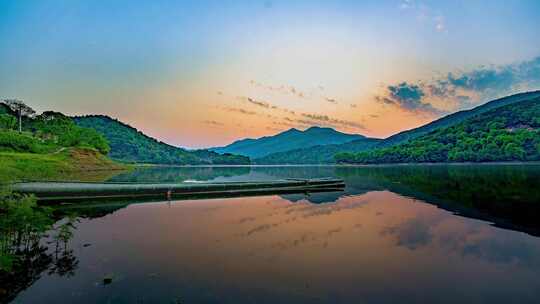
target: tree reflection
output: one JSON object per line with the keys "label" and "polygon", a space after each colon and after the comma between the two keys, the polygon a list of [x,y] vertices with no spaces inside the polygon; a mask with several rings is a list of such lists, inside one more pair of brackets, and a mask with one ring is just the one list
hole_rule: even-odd
{"label": "tree reflection", "polygon": [[0,195],[0,302],[9,302],[21,291],[27,288],[40,278],[42,273],[47,272],[51,275],[68,276],[74,275],[78,265],[78,261],[72,249],[69,248],[69,241],[73,235],[73,231],[76,227],[77,217],[73,214],[55,224],[56,220],[51,208],[37,205],[35,198],[30,196],[24,196],[13,194],[6,190],[1,190]]}

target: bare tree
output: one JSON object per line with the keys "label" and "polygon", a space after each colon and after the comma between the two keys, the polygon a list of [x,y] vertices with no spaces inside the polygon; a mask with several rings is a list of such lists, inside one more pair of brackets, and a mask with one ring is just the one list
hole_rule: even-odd
{"label": "bare tree", "polygon": [[14,99],[5,99],[4,102],[10,109],[18,114],[19,124],[19,132],[22,132],[22,117],[31,117],[36,113],[32,108],[25,104],[22,100]]}

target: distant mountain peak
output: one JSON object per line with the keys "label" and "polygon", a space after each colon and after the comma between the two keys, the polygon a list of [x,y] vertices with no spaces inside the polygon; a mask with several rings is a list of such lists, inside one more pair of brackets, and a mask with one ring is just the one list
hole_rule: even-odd
{"label": "distant mountain peak", "polygon": [[[291,128],[287,130],[277,134],[277,135],[285,133],[294,133],[303,132],[295,128]],[[270,136],[265,136],[268,137],[272,137]]]}
{"label": "distant mountain peak", "polygon": [[302,131],[295,128],[291,128],[287,130],[272,136],[267,136],[256,139],[244,139],[236,141],[231,144],[224,147],[214,148],[210,150],[220,153],[230,153],[252,157],[252,158],[259,157],[278,152],[282,152],[302,148],[307,148],[318,145],[339,144],[350,142],[356,140],[366,138],[358,134],[348,134],[340,132],[332,128],[316,126],[312,126]]}

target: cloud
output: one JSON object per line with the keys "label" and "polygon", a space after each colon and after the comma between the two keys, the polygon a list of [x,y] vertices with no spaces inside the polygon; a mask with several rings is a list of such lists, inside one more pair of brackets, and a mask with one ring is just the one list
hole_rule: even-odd
{"label": "cloud", "polygon": [[284,85],[274,86],[262,83],[254,80],[250,80],[250,85],[270,91],[280,93],[286,95],[291,95],[301,99],[310,98],[314,98],[321,99],[328,102],[333,103],[337,103],[337,100],[335,98],[331,98],[323,95],[323,91],[325,90],[324,86],[320,85],[306,91],[303,91],[294,86],[290,85]]}
{"label": "cloud", "polygon": [[405,110],[415,112],[422,112],[434,114],[441,114],[470,107],[476,105],[480,102],[490,100],[519,92],[540,89],[540,56],[531,60],[511,64],[495,66],[483,66],[467,71],[451,72],[446,75],[427,82],[419,81],[415,83],[402,82],[396,85],[388,85],[382,94],[375,96],[376,100],[382,103],[397,106]]}
{"label": "cloud", "polygon": [[412,250],[429,245],[433,241],[433,236],[430,225],[425,220],[418,218],[413,218],[397,225],[383,230],[381,233],[383,235],[394,235],[397,239],[397,245],[405,247]]}
{"label": "cloud", "polygon": [[337,100],[332,98],[327,97],[323,98],[328,102],[333,103],[337,103]]}
{"label": "cloud", "polygon": [[253,105],[261,107],[268,109],[272,108],[273,109],[277,109],[277,106],[272,105],[267,102],[254,99],[255,98],[241,96],[237,98],[242,101],[247,102]]}
{"label": "cloud", "polygon": [[295,96],[299,98],[303,98],[307,96],[307,93],[304,92],[291,85],[287,85],[273,86],[252,80],[251,79],[250,84],[253,86],[265,89],[273,92],[277,92],[283,94],[291,95]]}
{"label": "cloud", "polygon": [[256,112],[247,110],[240,108],[228,107],[223,108],[223,109],[229,112],[234,112],[247,115],[254,115],[258,114]]}
{"label": "cloud", "polygon": [[439,16],[434,17],[433,19],[435,23],[435,29],[439,32],[447,32],[446,28],[445,19],[444,17],[439,15]]}
{"label": "cloud", "polygon": [[415,112],[422,112],[434,114],[439,114],[444,111],[437,109],[430,104],[423,101],[425,94],[424,89],[420,85],[410,84],[406,82],[399,83],[401,84],[387,86],[385,96],[376,96],[376,100],[385,104],[393,105],[408,111]]}
{"label": "cloud", "polygon": [[214,126],[224,126],[224,124],[223,123],[211,120],[207,120],[203,122],[203,123]]}
{"label": "cloud", "polygon": [[366,129],[364,125],[360,123],[351,121],[343,120],[335,118],[330,117],[326,115],[315,114],[305,113],[300,114],[304,117],[305,117],[314,121],[328,123],[329,125],[336,126],[350,127],[358,129]]}

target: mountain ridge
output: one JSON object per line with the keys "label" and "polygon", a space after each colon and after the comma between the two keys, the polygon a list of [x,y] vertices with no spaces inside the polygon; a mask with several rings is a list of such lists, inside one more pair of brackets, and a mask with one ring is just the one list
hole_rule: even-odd
{"label": "mountain ridge", "polygon": [[472,117],[500,107],[521,102],[540,97],[540,90],[519,93],[507,96],[490,101],[471,109],[456,112],[445,116],[422,126],[408,130],[403,131],[383,139],[372,139],[369,141],[357,140],[342,144],[313,146],[308,149],[298,149],[287,151],[287,153],[273,153],[262,157],[254,158],[253,162],[257,164],[312,164],[335,163],[334,155],[343,152],[349,152],[357,153],[373,149],[389,147],[403,143],[412,140],[435,130],[456,125],[467,119]]}
{"label": "mountain ridge", "polygon": [[468,118],[488,111],[492,109],[530,99],[540,96],[540,90],[519,93],[495,99],[484,103],[473,108],[452,113],[416,128],[405,130],[393,135],[389,136],[379,143],[378,147],[385,147],[395,145],[418,137],[438,128],[450,126],[458,123]]}
{"label": "mountain ridge", "polygon": [[435,162],[480,162],[503,161],[540,161],[540,97],[528,99],[496,107],[471,117],[455,125],[436,129],[413,140],[389,147],[375,149],[358,153],[341,153],[335,156],[338,163],[358,163],[363,164],[370,163],[412,163]]}
{"label": "mountain ridge", "polygon": [[251,158],[259,158],[274,153],[283,152],[301,148],[306,148],[318,145],[339,144],[365,138],[365,136],[358,134],[351,134],[340,132],[332,128],[313,126],[303,131],[293,128],[287,130],[271,136],[266,136],[254,139],[252,138],[241,139],[223,147],[210,148],[209,150],[220,153],[230,153],[247,156]]}

